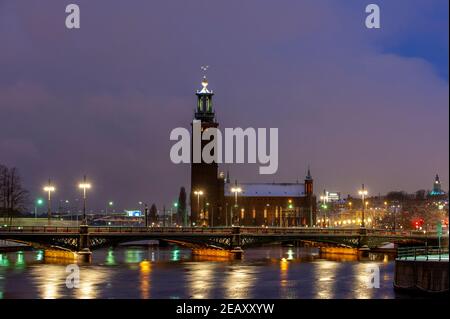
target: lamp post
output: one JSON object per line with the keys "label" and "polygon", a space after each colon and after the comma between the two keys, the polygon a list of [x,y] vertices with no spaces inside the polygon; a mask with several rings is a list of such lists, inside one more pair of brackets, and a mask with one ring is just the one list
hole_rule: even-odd
{"label": "lamp post", "polygon": [[[179,225],[177,224],[182,224],[183,222],[182,223],[182,218],[183,217],[179,216],[178,211],[178,202],[174,202],[173,204],[176,216],[175,221],[176,219],[176,224]],[[173,222],[171,217],[171,225],[172,227],[172,222]]]}
{"label": "lamp post", "polygon": [[194,194],[197,195],[197,215],[198,213],[197,219],[198,219],[201,213],[200,208],[200,196],[202,196],[204,194],[202,190],[198,190],[194,191]]}
{"label": "lamp post", "polygon": [[[323,214],[322,215],[324,218],[325,214],[325,213],[323,209],[324,209],[325,203],[325,196],[323,195],[320,196],[321,205],[320,205],[322,209]],[[323,222],[321,226],[323,227],[324,226]]]}
{"label": "lamp post", "polygon": [[50,225],[51,215],[51,193],[55,191],[55,187],[51,185],[51,181],[49,178],[48,183],[49,184],[42,189],[46,192],[47,192],[48,196],[48,225]]}
{"label": "lamp post", "polygon": [[366,203],[365,202],[365,198],[368,194],[368,192],[365,188],[363,183],[362,185],[362,189],[357,193],[361,196],[362,200],[362,220],[361,227],[364,228],[365,228],[365,207]]}
{"label": "lamp post", "polygon": [[108,209],[109,207],[113,207],[114,203],[113,201],[109,201],[107,206],[106,207],[106,217],[108,214]]}
{"label": "lamp post", "polygon": [[[206,225],[207,222],[209,222],[210,210],[209,210],[210,208],[209,207],[210,205],[208,201],[206,204],[207,209],[206,207],[206,212],[204,212],[204,218],[203,225]],[[208,226],[210,226],[209,224]]]}
{"label": "lamp post", "polygon": [[79,188],[83,190],[83,221],[82,219],[83,225],[87,225],[86,211],[86,207],[87,189],[91,189],[91,184],[86,181],[86,175],[84,175],[83,180],[83,182],[79,184]]}
{"label": "lamp post", "polygon": [[35,209],[35,219],[37,219],[37,208],[38,206],[42,206],[44,201],[42,200],[44,199],[39,198],[36,200]]}
{"label": "lamp post", "polygon": [[[235,195],[235,204],[234,206],[236,210],[238,208],[238,204],[237,199],[238,201],[238,193],[241,193],[242,191],[242,189],[241,188],[237,186],[237,181],[236,181],[235,185],[236,186],[231,188],[231,193],[232,191]],[[233,222],[233,215],[232,218],[231,222]]]}

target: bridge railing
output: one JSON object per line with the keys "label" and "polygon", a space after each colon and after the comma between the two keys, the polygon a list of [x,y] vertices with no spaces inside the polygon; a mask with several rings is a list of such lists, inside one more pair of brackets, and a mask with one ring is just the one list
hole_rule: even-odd
{"label": "bridge railing", "polygon": [[229,234],[232,232],[232,228],[228,227],[216,227],[212,228],[200,227],[141,227],[129,227],[116,226],[112,227],[89,227],[89,232],[92,233],[224,233]]}
{"label": "bridge railing", "polygon": [[448,260],[449,252],[449,247],[431,246],[421,246],[419,247],[399,247],[397,253],[397,259],[402,260],[436,260],[440,261],[446,259],[444,260]]}
{"label": "bridge railing", "polygon": [[299,234],[297,233],[306,234],[313,234],[348,235],[355,235],[360,233],[360,229],[358,228],[323,228],[299,227],[240,227],[240,232],[247,234]]}
{"label": "bridge railing", "polygon": [[408,230],[400,230],[392,231],[394,230],[374,229],[367,229],[367,234],[370,235],[389,236],[410,237],[436,237],[438,232],[434,231],[430,231]]}
{"label": "bridge railing", "polygon": [[72,227],[50,226],[11,226],[7,225],[9,226],[0,226],[0,232],[5,232],[26,233],[30,232],[33,233],[78,233],[79,231],[79,227]]}
{"label": "bridge railing", "polygon": [[[306,234],[329,235],[357,235],[361,234],[361,228],[327,228],[305,227],[249,227],[245,226],[237,227],[156,227],[152,226],[146,227],[140,226],[136,227],[116,226],[89,226],[89,233],[197,233],[232,234],[238,227],[241,234],[252,234],[256,235],[273,234]],[[35,233],[79,233],[79,227],[43,226],[3,226],[0,226],[0,232],[16,232],[24,233],[28,232]],[[437,232],[411,231],[400,230],[396,231],[380,229],[369,229],[365,229],[366,234],[371,236],[396,237],[437,237]]]}

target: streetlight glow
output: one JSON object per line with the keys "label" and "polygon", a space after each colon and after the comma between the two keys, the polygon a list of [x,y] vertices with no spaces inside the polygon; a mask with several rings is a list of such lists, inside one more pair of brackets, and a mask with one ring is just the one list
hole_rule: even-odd
{"label": "streetlight glow", "polygon": [[[204,194],[202,190],[198,190],[194,191],[194,194],[197,195],[197,211],[199,216],[201,216],[200,203],[200,196],[202,196]],[[195,223],[192,224],[195,226]]]}
{"label": "streetlight glow", "polygon": [[361,196],[362,200],[362,220],[361,227],[364,228],[365,228],[365,206],[369,205],[368,204],[368,202],[365,202],[365,198],[368,194],[368,192],[365,188],[363,183],[362,185],[362,187],[358,192],[358,194]]}
{"label": "streetlight glow", "polygon": [[79,188],[83,190],[83,224],[86,225],[87,225],[86,212],[86,200],[87,194],[86,190],[91,188],[91,184],[86,181],[86,175],[84,175],[83,180],[84,181],[78,184]]}
{"label": "streetlight glow", "polygon": [[91,188],[91,184],[87,183],[80,183],[79,186],[79,188],[85,190],[85,189],[89,189]]}
{"label": "streetlight glow", "polygon": [[42,189],[46,192],[53,192],[55,191],[55,187],[51,186],[46,186]]}
{"label": "streetlight glow", "polygon": [[48,225],[50,225],[51,215],[51,193],[55,191],[55,187],[51,185],[51,181],[49,178],[48,183],[48,185],[43,187],[43,190],[48,193]]}

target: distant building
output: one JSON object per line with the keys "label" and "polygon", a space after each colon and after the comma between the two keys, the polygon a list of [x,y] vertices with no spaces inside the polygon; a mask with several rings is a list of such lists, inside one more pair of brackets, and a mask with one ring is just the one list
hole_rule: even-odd
{"label": "distant building", "polygon": [[[315,224],[316,214],[316,201],[313,192],[313,180],[308,169],[308,174],[305,179],[304,183],[233,183],[226,183],[225,188],[225,209],[227,213],[227,221],[232,224],[252,226],[279,226],[283,227],[294,226],[310,226]],[[236,194],[232,189],[239,188],[240,192]]]}
{"label": "distant building", "polygon": [[324,190],[323,193],[320,198],[322,202],[326,203],[331,202],[336,202],[340,201],[341,197],[340,193],[338,192],[331,192]]}
{"label": "distant building", "polygon": [[445,195],[445,193],[443,190],[442,192],[440,180],[438,174],[436,174],[435,179],[432,190],[429,195],[432,196],[436,196]]}

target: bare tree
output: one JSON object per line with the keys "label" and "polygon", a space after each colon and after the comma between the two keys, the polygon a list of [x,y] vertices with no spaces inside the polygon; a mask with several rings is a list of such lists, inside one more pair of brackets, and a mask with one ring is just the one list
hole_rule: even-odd
{"label": "bare tree", "polygon": [[17,168],[8,168],[4,165],[0,165],[0,204],[1,214],[7,222],[8,218],[10,223],[13,217],[19,215],[22,211],[26,210],[29,200],[28,191],[23,188],[21,178]]}
{"label": "bare tree", "polygon": [[0,165],[0,216],[6,218],[7,204],[7,181],[8,171],[9,171],[7,167],[1,164]]}

